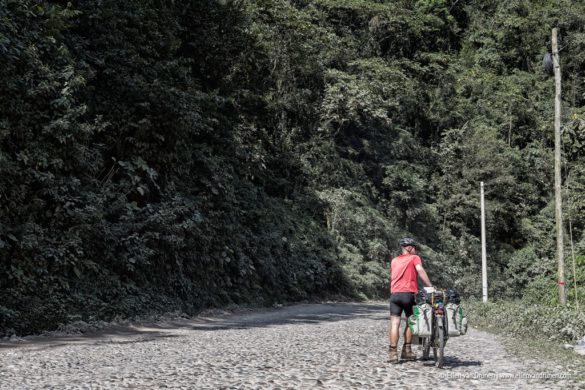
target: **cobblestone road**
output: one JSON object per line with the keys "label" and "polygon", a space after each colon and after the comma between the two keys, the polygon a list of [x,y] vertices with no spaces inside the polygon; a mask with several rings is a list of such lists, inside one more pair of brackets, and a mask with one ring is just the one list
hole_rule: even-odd
{"label": "cobblestone road", "polygon": [[450,339],[446,348],[446,360],[444,369],[435,368],[430,361],[403,362],[394,366],[386,362],[388,319],[387,305],[381,304],[304,304],[277,309],[163,322],[148,326],[114,328],[96,335],[42,338],[27,338],[22,341],[0,343],[0,389],[54,388],[59,389],[139,388],[230,389],[402,389],[418,388],[441,389],[534,389],[575,388],[585,385],[563,375],[562,367],[533,360],[524,360],[507,354],[494,335],[471,329],[466,336]]}

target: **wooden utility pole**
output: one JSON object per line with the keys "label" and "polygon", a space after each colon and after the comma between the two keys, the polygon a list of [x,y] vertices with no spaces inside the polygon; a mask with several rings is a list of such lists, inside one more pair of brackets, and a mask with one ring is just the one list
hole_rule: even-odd
{"label": "wooden utility pole", "polygon": [[484,190],[484,182],[481,182],[480,186],[481,188],[480,192],[481,206],[481,233],[482,255],[482,282],[483,298],[483,302],[487,302],[488,298],[487,277],[487,259],[486,244],[485,221],[485,213]]}
{"label": "wooden utility pole", "polygon": [[555,117],[554,121],[555,141],[555,165],[554,169],[555,173],[555,206],[556,228],[557,253],[558,269],[558,284],[559,302],[562,306],[566,305],[565,283],[564,272],[564,256],[562,214],[561,183],[561,89],[561,73],[558,46],[557,33],[557,28],[552,28],[552,51],[555,81]]}

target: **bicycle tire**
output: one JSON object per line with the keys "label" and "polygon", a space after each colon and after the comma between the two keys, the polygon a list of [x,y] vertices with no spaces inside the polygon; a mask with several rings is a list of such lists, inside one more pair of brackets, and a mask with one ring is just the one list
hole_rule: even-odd
{"label": "bicycle tire", "polygon": [[438,358],[438,347],[437,349],[438,342],[437,337],[437,333],[434,329],[433,333],[432,340],[431,346],[432,344],[433,352],[433,356],[435,364],[437,364]]}
{"label": "bicycle tire", "polygon": [[436,365],[438,368],[442,368],[444,363],[444,358],[445,336],[445,331],[443,321],[444,320],[443,316],[437,316],[438,323],[437,325],[438,335],[437,356],[435,360]]}
{"label": "bicycle tire", "polygon": [[427,360],[429,359],[431,343],[431,339],[429,337],[425,337],[424,339],[423,337],[423,349],[422,358],[423,360]]}
{"label": "bicycle tire", "polygon": [[437,315],[436,315],[433,310],[432,321],[432,329],[430,341],[430,346],[432,347],[433,353],[434,364],[436,364],[438,359],[438,352],[437,348],[438,342],[437,337],[438,333],[437,324]]}

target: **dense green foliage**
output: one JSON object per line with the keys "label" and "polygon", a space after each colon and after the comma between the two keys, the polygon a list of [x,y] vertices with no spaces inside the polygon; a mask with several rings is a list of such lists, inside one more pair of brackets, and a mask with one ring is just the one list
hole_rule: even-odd
{"label": "dense green foliage", "polygon": [[511,336],[541,340],[550,340],[568,342],[580,341],[585,333],[585,313],[576,310],[574,306],[562,308],[544,304],[531,304],[521,301],[486,303],[475,301],[465,305],[467,315],[473,326],[496,330],[498,332],[505,332]]}
{"label": "dense green foliage", "polygon": [[[189,312],[230,303],[268,303],[334,294],[358,297],[384,296],[387,292],[389,259],[396,253],[396,239],[409,234],[425,244],[421,254],[434,284],[456,287],[468,296],[480,294],[479,181],[486,183],[491,296],[555,302],[554,227],[552,149],[553,82],[540,65],[553,26],[560,27],[564,84],[564,157],[565,213],[573,239],[580,296],[585,298],[585,219],[585,164],[581,158],[585,147],[585,6],[570,1],[520,0],[507,1],[453,0],[386,1],[367,0],[99,1],[0,0],[0,333],[40,331],[70,321],[170,310]],[[572,288],[571,263],[567,258],[567,286]]]}

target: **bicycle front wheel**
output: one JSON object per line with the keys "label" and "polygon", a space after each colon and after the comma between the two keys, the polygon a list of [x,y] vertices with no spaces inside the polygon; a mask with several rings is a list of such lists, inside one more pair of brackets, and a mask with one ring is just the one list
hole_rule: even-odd
{"label": "bicycle front wheel", "polygon": [[435,353],[435,363],[438,368],[442,368],[444,363],[444,356],[445,336],[445,332],[443,320],[443,315],[437,315],[437,325],[436,344],[436,348],[434,349]]}
{"label": "bicycle front wheel", "polygon": [[422,359],[424,360],[428,360],[429,358],[431,343],[431,339],[430,337],[427,337],[423,338],[423,350]]}

